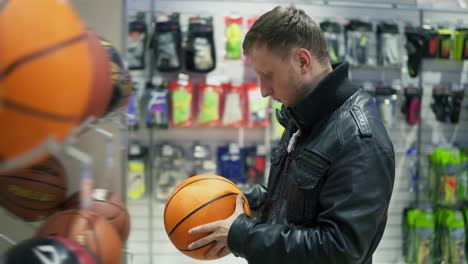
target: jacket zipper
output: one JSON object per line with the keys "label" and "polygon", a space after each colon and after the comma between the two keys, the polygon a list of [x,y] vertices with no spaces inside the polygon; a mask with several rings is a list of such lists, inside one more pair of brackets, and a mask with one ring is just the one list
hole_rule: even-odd
{"label": "jacket zipper", "polygon": [[290,140],[294,140],[294,142],[292,142],[292,145],[290,150],[290,152],[288,148],[288,153],[286,159],[284,169],[282,173],[282,178],[280,188],[280,192],[278,197],[277,202],[272,211],[272,218],[275,217],[281,204],[281,199],[282,201],[285,185],[285,184],[288,173],[290,162],[291,162],[292,154],[294,151],[297,141],[301,134],[300,130],[297,131],[298,135],[293,135]]}

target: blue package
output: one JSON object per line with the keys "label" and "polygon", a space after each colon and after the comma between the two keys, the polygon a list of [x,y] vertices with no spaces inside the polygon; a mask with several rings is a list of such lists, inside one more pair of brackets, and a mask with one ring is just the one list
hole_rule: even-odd
{"label": "blue package", "polygon": [[146,123],[148,127],[156,127],[167,128],[169,120],[168,115],[168,94],[167,90],[161,90],[157,91],[151,91],[150,96],[148,103],[146,117]]}
{"label": "blue package", "polygon": [[127,108],[128,118],[128,125],[129,129],[134,129],[134,130],[138,129],[138,125],[139,121],[138,119],[139,115],[138,107],[138,103],[136,91],[133,91],[130,96],[129,101]]}
{"label": "blue package", "polygon": [[217,162],[217,174],[226,178],[236,183],[246,183],[246,178],[244,175],[244,160],[243,153],[240,149],[236,144],[231,144],[227,146],[219,146],[217,153],[218,157]]}

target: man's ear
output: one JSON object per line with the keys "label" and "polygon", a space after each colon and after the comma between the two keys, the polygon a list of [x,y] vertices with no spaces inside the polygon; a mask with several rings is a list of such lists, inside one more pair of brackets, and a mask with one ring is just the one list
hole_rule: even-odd
{"label": "man's ear", "polygon": [[299,64],[302,72],[304,72],[308,71],[312,63],[312,55],[307,49],[301,48],[299,50],[298,48],[297,55],[299,60]]}

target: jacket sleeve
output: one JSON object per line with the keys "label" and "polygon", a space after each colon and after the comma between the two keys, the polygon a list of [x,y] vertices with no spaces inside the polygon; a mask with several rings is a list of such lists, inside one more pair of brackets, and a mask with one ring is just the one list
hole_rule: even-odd
{"label": "jacket sleeve", "polygon": [[263,205],[265,200],[266,194],[266,190],[265,186],[258,184],[256,184],[253,186],[248,190],[243,193],[246,197],[248,201],[249,205],[252,210],[256,210],[260,209]]}
{"label": "jacket sleeve", "polygon": [[335,158],[324,178],[323,188],[321,189],[319,205],[321,209],[315,225],[311,227],[299,227],[275,224],[263,224],[243,214],[235,220],[228,234],[228,245],[233,254],[247,259],[251,263],[288,263],[292,264],[311,263],[343,264],[348,263],[361,263],[368,260],[363,258],[372,254],[376,247],[371,248],[371,244],[376,244],[380,241],[385,227],[388,206],[391,196],[395,170],[393,149],[384,146],[372,138],[359,138],[345,144]]}

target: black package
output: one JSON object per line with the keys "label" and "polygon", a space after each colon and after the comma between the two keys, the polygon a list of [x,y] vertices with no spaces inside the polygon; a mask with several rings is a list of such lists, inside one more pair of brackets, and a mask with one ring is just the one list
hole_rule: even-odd
{"label": "black package", "polygon": [[190,71],[201,73],[206,73],[215,69],[216,65],[216,57],[213,27],[212,17],[191,17],[189,21],[189,25],[187,41],[187,47],[185,53],[186,68]]}

